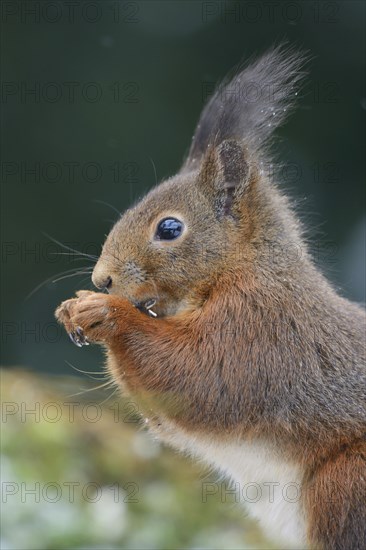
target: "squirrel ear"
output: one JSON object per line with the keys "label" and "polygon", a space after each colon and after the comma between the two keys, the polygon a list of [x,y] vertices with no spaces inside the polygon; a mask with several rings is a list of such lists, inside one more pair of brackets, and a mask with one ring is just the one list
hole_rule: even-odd
{"label": "squirrel ear", "polygon": [[250,181],[250,172],[244,148],[236,140],[225,140],[217,146],[209,148],[203,161],[199,176],[199,183],[204,189],[205,193],[214,195],[215,205],[220,215],[225,215],[230,214],[234,205],[243,195]]}

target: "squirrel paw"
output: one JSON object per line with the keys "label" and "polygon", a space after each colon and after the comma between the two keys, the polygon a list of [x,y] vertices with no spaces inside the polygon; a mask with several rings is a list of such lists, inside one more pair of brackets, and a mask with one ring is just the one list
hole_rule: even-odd
{"label": "squirrel paw", "polygon": [[122,299],[111,295],[86,291],[81,291],[77,293],[77,298],[70,299],[62,303],[58,308],[55,313],[57,320],[63,324],[70,337],[71,341],[79,347],[87,345],[91,342],[104,342],[113,336],[118,325],[117,318],[120,314],[120,309],[117,302]]}

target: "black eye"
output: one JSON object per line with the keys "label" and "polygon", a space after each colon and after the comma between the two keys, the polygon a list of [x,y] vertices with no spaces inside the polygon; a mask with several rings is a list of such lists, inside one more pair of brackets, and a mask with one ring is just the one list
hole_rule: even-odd
{"label": "black eye", "polygon": [[173,240],[180,236],[183,230],[183,223],[175,218],[165,218],[159,222],[158,226],[156,231],[155,238],[159,240]]}

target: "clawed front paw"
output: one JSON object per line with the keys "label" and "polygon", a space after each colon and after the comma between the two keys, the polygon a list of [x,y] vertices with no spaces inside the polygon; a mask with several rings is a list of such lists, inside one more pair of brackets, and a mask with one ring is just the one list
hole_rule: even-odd
{"label": "clawed front paw", "polygon": [[70,299],[62,303],[57,309],[55,315],[57,320],[64,325],[73,343],[79,347],[87,345],[91,342],[105,342],[114,335],[117,326],[118,306],[118,298],[111,295],[86,291],[79,291],[76,298]]}

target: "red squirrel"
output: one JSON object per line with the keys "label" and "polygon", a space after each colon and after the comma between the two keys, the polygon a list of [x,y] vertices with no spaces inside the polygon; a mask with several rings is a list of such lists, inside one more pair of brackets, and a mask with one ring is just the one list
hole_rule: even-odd
{"label": "red squirrel", "polygon": [[[99,343],[107,350],[107,370],[124,391],[138,402],[152,432],[167,443],[206,462],[238,484],[256,483],[262,490],[260,499],[247,505],[269,537],[281,537],[286,544],[312,548],[344,550],[366,548],[366,422],[365,311],[339,295],[316,266],[308,250],[301,225],[286,196],[267,173],[272,133],[292,109],[303,75],[303,55],[285,47],[275,47],[237,73],[232,80],[219,87],[202,112],[187,158],[177,174],[156,186],[136,205],[126,211],[110,232],[92,274],[93,283],[101,292],[82,291],[60,305],[55,314],[76,344]],[[299,499],[284,498],[284,487],[299,487]],[[298,252],[296,259],[285,251],[290,243]]]}

